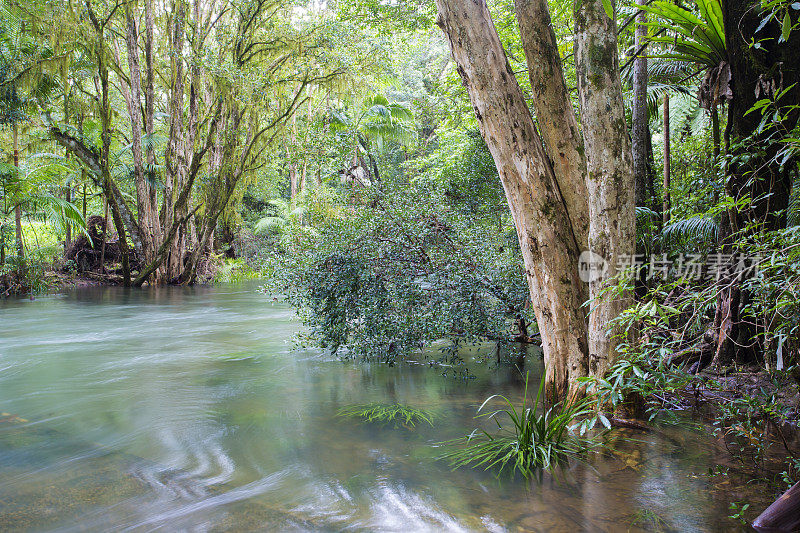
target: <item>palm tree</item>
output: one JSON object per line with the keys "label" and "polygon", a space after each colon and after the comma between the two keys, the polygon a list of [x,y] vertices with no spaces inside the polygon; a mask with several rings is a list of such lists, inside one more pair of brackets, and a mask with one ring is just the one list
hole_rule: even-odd
{"label": "palm tree", "polygon": [[[50,154],[38,154],[30,157],[29,161],[44,161],[43,164],[28,164],[14,165],[6,163],[0,163],[0,221],[0,266],[5,262],[5,228],[14,223],[18,229],[18,246],[24,246],[21,233],[21,212],[26,212],[27,218],[50,225],[58,233],[65,233],[67,227],[86,233],[85,219],[79,209],[73,204],[48,192],[48,188],[67,170],[64,158]],[[18,269],[23,270],[24,253],[18,253]]]}
{"label": "palm tree", "polygon": [[[390,101],[382,95],[373,95],[361,101],[353,115],[349,115],[344,111],[330,110],[331,124],[334,131],[344,132],[351,140],[353,153],[351,167],[345,172],[348,176],[365,186],[371,184],[373,180],[380,181],[380,176],[373,152],[373,143],[378,152],[383,153],[386,141],[393,141],[403,145],[409,145],[414,139],[413,115],[409,109],[400,103]],[[369,166],[365,163],[364,156],[369,160]]]}

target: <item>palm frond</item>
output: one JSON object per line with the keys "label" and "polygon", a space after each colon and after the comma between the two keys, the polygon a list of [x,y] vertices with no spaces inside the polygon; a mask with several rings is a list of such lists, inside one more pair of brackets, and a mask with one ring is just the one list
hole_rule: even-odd
{"label": "palm frond", "polygon": [[662,231],[662,237],[665,242],[690,242],[706,244],[710,244],[716,242],[718,234],[718,223],[710,217],[704,216],[695,216],[688,218],[675,221],[665,226]]}
{"label": "palm frond", "polygon": [[86,228],[86,223],[80,210],[73,204],[61,198],[47,194],[31,196],[24,199],[20,204],[27,210],[29,218],[48,224],[56,231],[61,233],[65,232],[67,225],[78,231],[83,233],[90,238]]}

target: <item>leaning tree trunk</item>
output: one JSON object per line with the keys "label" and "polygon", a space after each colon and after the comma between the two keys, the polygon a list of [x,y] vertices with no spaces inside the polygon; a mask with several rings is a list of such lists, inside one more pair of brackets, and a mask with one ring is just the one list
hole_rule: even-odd
{"label": "leaning tree trunk", "polygon": [[623,104],[617,51],[616,22],[606,14],[602,0],[584,0],[575,3],[576,37],[575,35],[577,81],[588,170],[587,184],[590,216],[589,249],[607,261],[607,271],[595,273],[590,280],[591,312],[589,316],[589,370],[592,375],[603,376],[617,357],[617,345],[622,329],[609,326],[633,301],[628,291],[620,293],[605,290],[614,282],[620,266],[635,252],[635,210],[633,165]]}
{"label": "leaning tree trunk", "polygon": [[437,24],[444,30],[460,74],[469,94],[482,134],[494,158],[515,224],[523,256],[532,303],[541,334],[546,368],[546,392],[549,400],[564,398],[577,378],[586,375],[587,354],[585,314],[582,305],[585,299],[585,287],[578,277],[578,258],[580,246],[572,229],[566,204],[550,162],[490,16],[485,0],[437,0],[438,14]]}
{"label": "leaning tree trunk", "polygon": [[586,182],[587,169],[583,142],[564,76],[562,63],[546,0],[516,0],[515,5],[521,39],[526,58],[533,96],[532,100],[542,138],[551,160],[556,179],[565,203],[575,238],[581,251],[587,250],[590,220]]}

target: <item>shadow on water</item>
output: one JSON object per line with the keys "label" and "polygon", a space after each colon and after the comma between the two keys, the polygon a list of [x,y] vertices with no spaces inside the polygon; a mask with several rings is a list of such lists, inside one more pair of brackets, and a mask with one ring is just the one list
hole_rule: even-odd
{"label": "shadow on water", "polygon": [[[617,443],[613,457],[596,457],[529,484],[514,480],[498,481],[490,472],[451,469],[438,458],[437,442],[466,435],[475,425],[474,412],[486,396],[499,392],[520,398],[523,378],[513,365],[519,354],[510,353],[496,364],[492,348],[477,348],[463,356],[488,361],[469,365],[477,377],[470,380],[445,378],[425,364],[378,365],[336,361],[315,351],[295,349],[290,340],[299,327],[289,308],[269,302],[252,284],[131,291],[118,288],[91,288],[30,301],[0,302],[0,412],[0,468],[0,530],[149,530],[154,529],[233,530],[548,531],[715,531],[735,528],[726,506],[742,489],[714,485],[705,472],[721,460],[705,434],[677,428]],[[365,424],[335,416],[342,406],[371,402],[408,404],[435,413],[435,427],[396,428]],[[541,372],[541,361],[530,356],[531,380]]]}

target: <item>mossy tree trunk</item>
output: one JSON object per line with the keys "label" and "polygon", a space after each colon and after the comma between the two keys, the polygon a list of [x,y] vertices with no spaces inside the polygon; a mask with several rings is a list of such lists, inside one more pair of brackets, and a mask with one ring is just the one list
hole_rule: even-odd
{"label": "mossy tree trunk", "polygon": [[617,358],[617,336],[623,332],[618,328],[609,328],[613,320],[632,303],[632,295],[627,291],[609,290],[615,282],[618,266],[635,252],[635,186],[630,142],[626,125],[618,58],[616,21],[606,13],[602,0],[584,0],[575,3],[576,37],[576,72],[587,163],[587,183],[590,222],[589,249],[606,260],[607,268],[590,279],[590,291],[592,311],[589,316],[589,368],[592,375],[603,376]]}
{"label": "mossy tree trunk", "polygon": [[580,245],[575,236],[562,191],[551,163],[505,53],[484,1],[437,0],[439,16],[437,22],[446,34],[460,75],[467,89],[483,135],[495,161],[514,221],[525,264],[532,303],[541,334],[546,368],[547,395],[552,400],[565,397],[577,378],[586,375],[588,353],[585,312],[581,306],[586,298],[586,287],[578,277],[578,260]]}

